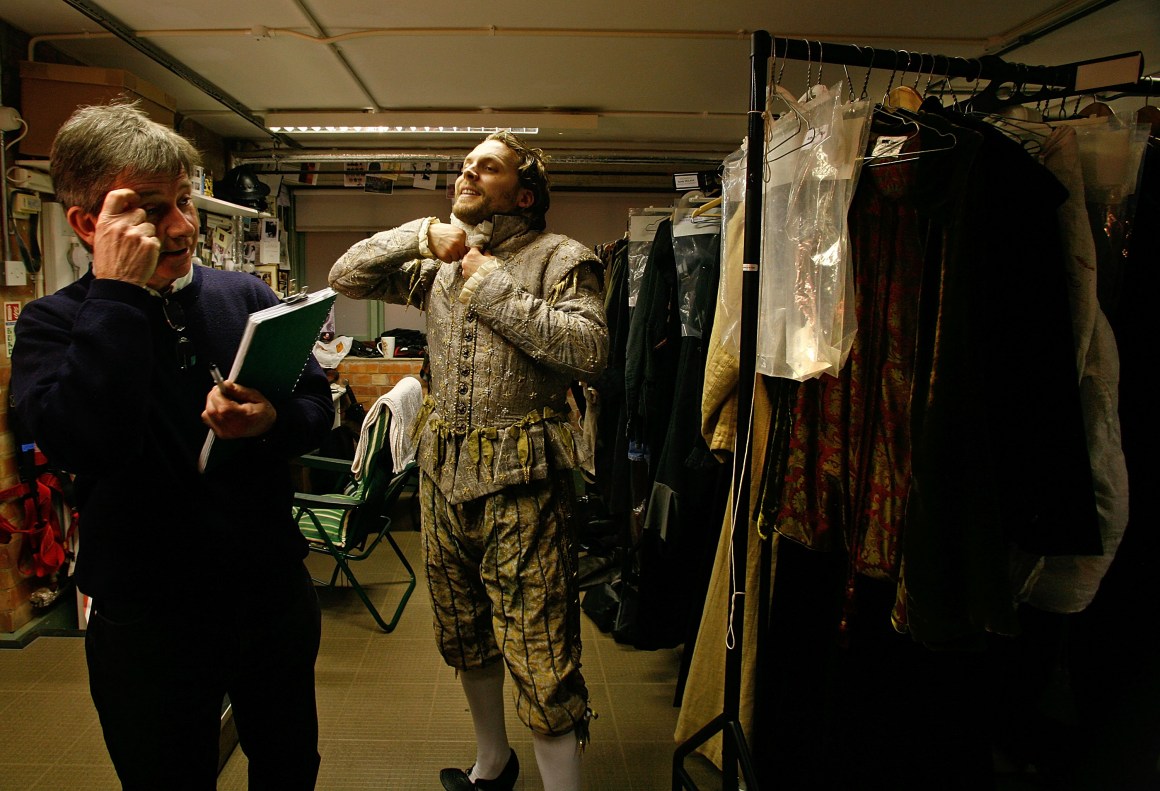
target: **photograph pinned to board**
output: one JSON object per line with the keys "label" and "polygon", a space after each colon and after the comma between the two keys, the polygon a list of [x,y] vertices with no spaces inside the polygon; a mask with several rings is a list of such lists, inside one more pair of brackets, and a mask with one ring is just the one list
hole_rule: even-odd
{"label": "photograph pinned to board", "polygon": [[211,249],[211,263],[215,268],[224,269],[232,269],[235,263],[232,251],[234,235],[223,227],[214,228]]}
{"label": "photograph pinned to board", "polygon": [[455,196],[455,182],[458,175],[462,168],[462,161],[457,160],[449,163],[448,174],[446,181],[446,195],[449,200],[454,200]]}
{"label": "photograph pinned to board", "polygon": [[395,164],[389,162],[385,168],[383,163],[372,162],[369,167],[363,188],[364,192],[383,194],[393,194],[394,183],[397,177],[396,173],[392,172]]}
{"label": "photograph pinned to board", "polygon": [[413,181],[412,186],[417,189],[436,190],[438,185],[437,163],[433,161],[424,161],[411,164],[411,169],[413,176]]}
{"label": "photograph pinned to board", "polygon": [[[254,273],[264,281],[272,290],[279,291],[276,287],[278,278],[278,267],[275,265],[260,265],[255,268]],[[279,292],[278,297],[284,296],[284,292]]]}
{"label": "photograph pinned to board", "polygon": [[317,182],[318,162],[304,162],[299,165],[299,170],[298,179],[299,183],[306,185],[313,185]]}
{"label": "photograph pinned to board", "polygon": [[345,162],[344,183],[344,187],[349,187],[364,188],[366,173],[368,166],[368,162]]}
{"label": "photograph pinned to board", "polygon": [[280,224],[277,218],[261,218],[259,264],[278,264],[281,259],[280,238]]}

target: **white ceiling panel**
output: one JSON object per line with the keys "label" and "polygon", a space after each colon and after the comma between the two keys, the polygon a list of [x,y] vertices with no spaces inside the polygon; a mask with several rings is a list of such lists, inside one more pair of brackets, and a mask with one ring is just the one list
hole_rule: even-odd
{"label": "white ceiling panel", "polygon": [[[597,150],[654,148],[657,152],[697,150],[714,155],[733,150],[744,135],[748,101],[750,32],[761,28],[777,35],[971,58],[1020,42],[1005,58],[1029,64],[1055,65],[1133,50],[1144,52],[1146,75],[1160,70],[1160,0],[815,0],[809,3],[770,3],[757,0],[588,0],[582,3],[545,3],[539,0],[493,0],[485,4],[446,0],[192,0],[164,4],[151,0],[70,0],[119,23],[123,34],[137,37],[156,57],[119,38],[65,0],[0,0],[0,20],[31,36],[44,36],[46,44],[84,64],[127,70],[176,97],[179,113],[228,138],[248,138],[259,148],[273,142],[257,123],[270,111],[473,111],[483,127],[488,112],[577,110],[597,114],[596,129],[572,130],[544,126],[543,144]],[[349,137],[294,139],[306,147],[448,146],[447,140]],[[826,65],[820,80],[830,85],[846,77],[875,97],[890,83],[890,71]],[[818,79],[817,64],[789,62],[782,80],[796,94]],[[924,84],[923,74],[895,75],[895,81]],[[1057,32],[1041,34],[1051,24],[1063,25]]]}

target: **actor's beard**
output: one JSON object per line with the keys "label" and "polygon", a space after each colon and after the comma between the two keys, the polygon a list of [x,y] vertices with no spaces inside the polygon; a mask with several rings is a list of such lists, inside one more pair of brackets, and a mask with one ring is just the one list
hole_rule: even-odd
{"label": "actor's beard", "polygon": [[459,220],[468,225],[477,225],[482,222],[491,220],[496,214],[519,214],[519,210],[517,205],[518,187],[510,193],[499,196],[495,199],[489,195],[480,196],[481,200],[472,204],[466,204],[457,197],[451,211]]}

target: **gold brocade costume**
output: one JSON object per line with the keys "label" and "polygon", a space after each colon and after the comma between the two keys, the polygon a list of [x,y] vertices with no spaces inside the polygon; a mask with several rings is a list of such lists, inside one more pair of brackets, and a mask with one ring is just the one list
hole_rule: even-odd
{"label": "gold brocade costume", "polygon": [[550,470],[575,468],[588,452],[567,421],[566,391],[573,380],[589,380],[604,370],[608,344],[598,258],[581,244],[564,236],[531,230],[521,216],[496,216],[486,253],[498,259],[495,266],[482,268],[467,283],[461,275],[459,265],[421,257],[420,237],[431,221],[419,220],[379,233],[353,246],[333,267],[330,278],[335,289],[351,297],[412,305],[428,312],[427,330],[432,392],[414,427],[419,433],[419,464],[453,505],[514,485],[547,478]]}
{"label": "gold brocade costume", "polygon": [[331,285],[348,296],[416,306],[426,311],[431,390],[411,429],[418,436],[424,555],[439,650],[447,664],[465,670],[479,669],[503,658],[517,690],[516,712],[531,730],[552,736],[575,731],[581,743],[587,742],[588,693],[581,669],[580,619],[576,548],[570,516],[573,495],[570,474],[590,452],[568,420],[567,394],[572,381],[592,379],[604,369],[609,348],[598,259],[581,244],[566,237],[532,230],[524,218],[499,214],[492,222],[465,229],[469,244],[492,257],[465,281],[458,262],[444,263],[426,256],[430,218],[376,234],[352,247],[331,269]]}

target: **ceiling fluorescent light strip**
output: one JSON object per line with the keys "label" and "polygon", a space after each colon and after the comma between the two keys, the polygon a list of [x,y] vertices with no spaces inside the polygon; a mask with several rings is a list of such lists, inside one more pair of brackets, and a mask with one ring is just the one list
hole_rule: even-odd
{"label": "ceiling fluorescent light strip", "polygon": [[311,112],[270,112],[265,117],[266,128],[291,134],[466,134],[489,133],[497,130],[510,129],[518,133],[535,134],[540,130],[571,129],[597,129],[598,116],[594,114],[539,112],[455,112],[433,111],[398,112],[394,111],[371,112],[315,111]]}
{"label": "ceiling fluorescent light strip", "polygon": [[269,130],[276,133],[293,134],[488,134],[507,129],[517,134],[539,134],[539,127],[428,126],[380,125],[289,125],[285,126],[268,126]]}

